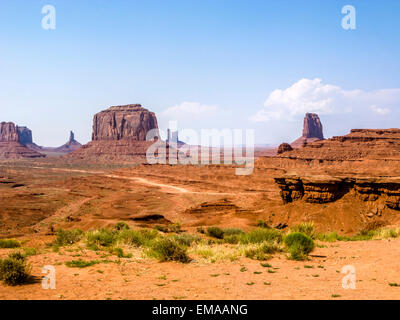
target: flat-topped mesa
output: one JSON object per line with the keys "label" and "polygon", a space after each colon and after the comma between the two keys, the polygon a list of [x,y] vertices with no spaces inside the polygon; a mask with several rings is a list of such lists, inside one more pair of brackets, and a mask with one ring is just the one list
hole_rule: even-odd
{"label": "flat-topped mesa", "polygon": [[[141,163],[147,162],[147,149],[154,144],[154,140],[159,137],[157,120],[155,114],[144,108],[139,104],[129,104],[131,105],[113,106],[96,114],[93,120],[93,126],[92,141],[71,153],[69,157],[81,160],[100,161],[115,161]],[[146,140],[149,131],[155,129],[152,139]],[[166,151],[162,150],[158,150],[157,154],[159,155]]]}
{"label": "flat-topped mesa", "polygon": [[92,141],[112,140],[116,141],[123,140],[146,141],[146,136],[149,131],[153,129],[158,129],[157,120],[155,114],[142,107],[140,104],[129,104],[131,105],[113,106],[95,115],[93,121],[93,130]]}
{"label": "flat-topped mesa", "polygon": [[1,122],[0,125],[0,142],[17,142],[19,141],[18,130],[14,123],[10,122]]}

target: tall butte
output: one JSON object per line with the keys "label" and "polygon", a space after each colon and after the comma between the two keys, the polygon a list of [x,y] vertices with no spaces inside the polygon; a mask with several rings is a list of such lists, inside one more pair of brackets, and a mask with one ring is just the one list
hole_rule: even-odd
{"label": "tall butte", "polygon": [[139,104],[131,104],[129,105],[113,106],[94,115],[93,124],[92,141],[70,154],[70,156],[78,159],[107,160],[120,160],[124,161],[141,160],[145,157],[147,148],[155,142],[146,140],[147,133],[152,129],[156,129],[158,134],[158,124],[155,114],[144,108]]}
{"label": "tall butte", "polygon": [[292,147],[297,148],[304,146],[305,144],[319,140],[324,140],[323,132],[323,128],[322,124],[318,115],[314,113],[306,113],[304,120],[302,136],[290,144]]}
{"label": "tall butte", "polygon": [[[21,129],[12,122],[0,122],[0,159],[30,158],[38,158],[45,157],[45,155],[39,153],[26,147],[26,146],[20,143],[27,139],[29,140],[29,132],[24,131],[24,127],[21,127]],[[22,134],[27,133],[27,135]]]}

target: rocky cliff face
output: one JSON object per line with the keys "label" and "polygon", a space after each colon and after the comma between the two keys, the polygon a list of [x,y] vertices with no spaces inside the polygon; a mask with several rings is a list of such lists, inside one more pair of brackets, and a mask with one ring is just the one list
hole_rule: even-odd
{"label": "rocky cliff face", "polygon": [[314,113],[306,113],[303,126],[302,136],[293,142],[292,141],[291,146],[295,148],[299,148],[304,146],[311,142],[324,139],[323,133],[323,129],[322,124],[318,115]]}
{"label": "rocky cliff face", "polygon": [[324,139],[323,132],[323,128],[320,119],[318,115],[314,113],[306,113],[304,120],[303,131],[302,137],[307,138],[315,138],[323,140]]}
{"label": "rocky cliff face", "polygon": [[281,196],[284,203],[289,203],[294,201],[303,200],[309,203],[326,203],[333,202],[348,194],[353,196],[365,202],[377,203],[376,208],[382,210],[386,208],[400,210],[400,177],[388,177],[384,178],[376,177],[345,177],[323,176],[283,176],[285,177],[274,178],[281,190]]}
{"label": "rocky cliff face", "polygon": [[130,104],[132,105],[114,106],[95,115],[93,121],[93,126],[92,141],[73,152],[69,155],[76,159],[96,161],[109,161],[136,162],[140,163],[146,161],[146,152],[148,147],[152,145],[155,141],[146,141],[146,136],[149,131],[153,129],[158,129],[157,119],[154,113],[149,111],[138,104]]}
{"label": "rocky cliff face", "polygon": [[19,139],[18,132],[17,128],[14,123],[10,122],[1,122],[0,125],[0,142],[9,142],[13,141],[14,142],[18,142]]}
{"label": "rocky cliff face", "polygon": [[278,148],[277,150],[277,154],[281,154],[285,152],[292,151],[293,149],[290,144],[286,143],[282,143]]}
{"label": "rocky cliff face", "polygon": [[17,126],[18,134],[20,143],[26,146],[26,145],[33,144],[32,131],[28,128],[24,126],[23,127]]}
{"label": "rocky cliff face", "polygon": [[19,142],[25,139],[29,139],[29,135],[27,131],[22,130],[23,135],[21,136],[19,133],[19,129],[14,123],[10,122],[2,122],[0,125],[0,159],[30,158],[38,158],[45,157],[44,155],[37,152],[28,148]]}
{"label": "rocky cliff face", "polygon": [[155,114],[149,111],[138,104],[131,104],[133,105],[114,106],[95,115],[93,122],[93,130],[92,141],[112,140],[116,141],[124,139],[138,141],[146,141],[146,133],[152,129],[158,129],[157,120]]}

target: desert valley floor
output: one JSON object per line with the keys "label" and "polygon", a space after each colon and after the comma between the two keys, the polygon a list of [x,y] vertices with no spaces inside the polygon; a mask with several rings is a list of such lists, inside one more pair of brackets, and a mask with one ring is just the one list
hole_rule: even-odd
{"label": "desert valley floor", "polygon": [[[234,167],[221,165],[201,166],[138,165],[122,168],[68,164],[44,159],[35,161],[27,160],[5,161],[0,164],[0,226],[1,238],[14,238],[21,242],[23,250],[35,250],[28,259],[33,275],[30,283],[14,287],[0,284],[0,299],[398,299],[400,295],[400,261],[400,240],[393,238],[364,241],[339,241],[331,242],[317,241],[317,246],[307,261],[288,260],[285,252],[276,253],[267,261],[253,260],[234,252],[230,244],[218,243],[202,248],[189,249],[190,263],[162,262],[147,257],[137,248],[124,248],[131,256],[119,258],[111,252],[89,250],[82,242],[54,250],[49,245],[55,238],[55,230],[80,228],[84,231],[102,228],[110,228],[122,220],[134,229],[179,224],[181,232],[200,235],[197,228],[212,226],[241,228],[246,231],[256,228],[260,220],[277,229],[313,220],[317,232],[337,231],[342,234],[355,235],[370,222],[359,209],[367,206],[350,193],[335,202],[323,204],[300,201],[284,204],[274,177],[282,174],[279,168],[258,165],[251,176],[235,176]],[[42,268],[46,265],[54,265],[56,272],[56,290],[46,290],[41,286]],[[356,268],[356,289],[343,289],[341,269],[348,264]],[[86,268],[73,268],[66,266],[69,260],[97,261]],[[387,219],[385,226],[398,225],[397,214]],[[14,249],[0,249],[1,258],[6,257]]]}

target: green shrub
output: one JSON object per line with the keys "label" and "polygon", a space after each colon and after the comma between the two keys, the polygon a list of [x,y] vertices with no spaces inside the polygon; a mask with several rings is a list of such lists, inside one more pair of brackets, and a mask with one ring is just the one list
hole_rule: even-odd
{"label": "green shrub", "polygon": [[175,223],[170,225],[169,226],[169,231],[172,232],[177,233],[182,232],[181,228],[181,224],[179,223]]}
{"label": "green shrub", "polygon": [[167,226],[163,225],[156,225],[154,228],[159,231],[164,233],[168,233],[169,232],[169,228]]}
{"label": "green shrub", "polygon": [[123,249],[119,247],[115,247],[117,248],[113,248],[113,250],[111,252],[117,256],[119,258],[131,258],[132,256],[132,254],[124,254]]}
{"label": "green shrub", "polygon": [[288,234],[284,239],[284,242],[289,251],[291,259],[296,260],[305,260],[308,254],[314,250],[315,244],[313,240],[308,236],[302,233],[298,232]]}
{"label": "green shrub", "polygon": [[26,261],[26,255],[20,252],[21,251],[15,251],[17,252],[13,252],[9,254],[9,258],[12,259],[23,261]]}
{"label": "green shrub", "polygon": [[56,245],[61,246],[71,245],[81,240],[83,236],[83,231],[78,229],[68,230],[59,229],[57,233],[55,243]]}
{"label": "green shrub", "polygon": [[189,257],[188,257],[186,248],[175,241],[171,239],[167,238],[163,238],[158,240],[154,242],[151,248],[150,255],[156,257],[160,262],[171,261],[176,261],[180,262],[185,263],[189,262]]}
{"label": "green shrub", "polygon": [[282,232],[274,229],[269,229],[259,228],[249,232],[246,234],[242,235],[240,239],[240,243],[246,244],[253,243],[261,243],[266,241],[268,242],[272,241],[281,242],[282,238]]}
{"label": "green shrub", "polygon": [[316,238],[321,241],[327,242],[344,241],[349,241],[352,239],[349,237],[345,236],[341,236],[336,232],[332,232],[330,233],[320,234],[316,235]]}
{"label": "green shrub", "polygon": [[85,261],[80,259],[76,260],[74,260],[67,262],[66,261],[66,266],[73,268],[85,268],[96,264],[100,262],[96,260],[89,261]]}
{"label": "green shrub", "polygon": [[193,243],[197,243],[201,241],[201,237],[197,235],[188,234],[184,233],[185,234],[175,235],[173,238],[176,242],[182,245],[188,246],[188,247]]}
{"label": "green shrub", "polygon": [[118,241],[128,245],[131,245],[139,247],[142,246],[149,246],[151,243],[151,241],[158,237],[158,232],[155,230],[142,229],[144,230],[124,230],[119,233],[118,237]]}
{"label": "green shrub", "polygon": [[0,278],[5,284],[15,286],[26,282],[30,275],[30,267],[27,265],[25,256],[20,253],[16,252],[9,255],[9,257],[3,260],[0,260]]}
{"label": "green shrub", "polygon": [[234,244],[238,244],[240,240],[240,236],[235,234],[231,235],[224,235],[223,239],[225,243]]}
{"label": "green shrub", "polygon": [[125,230],[129,230],[130,228],[130,227],[127,223],[123,222],[118,222],[114,227],[114,229],[118,231]]}
{"label": "green shrub", "polygon": [[213,226],[207,228],[207,234],[211,237],[217,238],[218,239],[222,239],[224,234],[224,232],[221,228]]}
{"label": "green shrub", "polygon": [[94,245],[102,247],[107,247],[112,246],[115,242],[117,237],[117,233],[115,231],[111,230],[103,229],[98,229],[100,230],[91,231],[86,234],[87,245],[90,246],[94,246]]}
{"label": "green shrub", "polygon": [[314,222],[303,222],[305,223],[301,223],[290,228],[290,231],[293,232],[299,232],[304,234],[308,236],[313,239],[315,239],[316,235],[314,226]]}
{"label": "green shrub", "polygon": [[18,240],[10,239],[0,239],[0,248],[16,248],[21,246],[20,242],[16,241]]}
{"label": "green shrub", "polygon": [[277,252],[281,250],[280,249],[276,244],[272,243],[263,243],[263,244],[257,247],[249,248],[245,250],[245,256],[251,259],[258,260],[266,260],[270,259],[272,254]]}
{"label": "green shrub", "polygon": [[234,235],[238,235],[246,233],[241,229],[239,228],[225,228],[227,229],[223,229],[224,234],[224,238],[226,236]]}
{"label": "green shrub", "polygon": [[31,248],[27,247],[25,248],[23,248],[24,254],[27,257],[36,255],[38,252],[39,251],[35,248]]}

